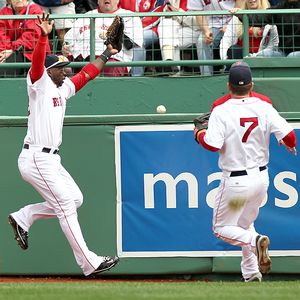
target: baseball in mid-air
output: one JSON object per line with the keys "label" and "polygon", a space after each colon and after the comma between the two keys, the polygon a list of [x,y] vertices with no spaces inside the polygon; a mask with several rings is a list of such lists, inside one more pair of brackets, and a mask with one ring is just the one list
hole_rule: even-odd
{"label": "baseball in mid-air", "polygon": [[159,107],[158,105],[156,109],[157,113],[162,114],[166,113],[166,107],[163,105],[159,105]]}

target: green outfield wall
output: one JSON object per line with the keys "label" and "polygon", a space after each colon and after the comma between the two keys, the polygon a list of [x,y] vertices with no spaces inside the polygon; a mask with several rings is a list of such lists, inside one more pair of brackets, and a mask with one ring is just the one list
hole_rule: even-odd
{"label": "green outfield wall", "polygon": [[[107,255],[116,254],[116,187],[114,129],[117,124],[176,124],[189,123],[199,113],[208,111],[214,99],[226,94],[226,74],[214,77],[134,78],[97,78],[69,101],[65,123],[63,144],[60,149],[63,164],[72,175],[84,194],[84,202],[78,213],[83,233],[90,249],[100,254]],[[20,177],[17,166],[17,159],[22,146],[26,130],[27,100],[25,79],[0,79],[1,94],[0,101],[0,132],[1,148],[0,163],[1,167],[0,210],[0,275],[36,274],[41,275],[50,274],[82,274],[60,229],[56,219],[39,221],[31,228],[29,238],[29,250],[21,251],[13,239],[12,231],[7,222],[8,214],[29,203],[41,201],[40,196],[27,184]],[[252,63],[256,91],[267,94],[273,101],[277,109],[290,121],[300,121],[299,87],[300,83],[299,72],[300,62],[296,61],[290,62],[284,61],[280,64],[271,60],[267,62],[253,58]],[[190,258],[176,257],[174,258],[122,258],[119,266],[107,274],[193,274],[216,273],[240,273],[240,257],[228,258]],[[289,274],[300,274],[300,257],[274,257],[272,273]],[[164,104],[167,108],[168,114],[156,115],[155,110],[158,104]]]}

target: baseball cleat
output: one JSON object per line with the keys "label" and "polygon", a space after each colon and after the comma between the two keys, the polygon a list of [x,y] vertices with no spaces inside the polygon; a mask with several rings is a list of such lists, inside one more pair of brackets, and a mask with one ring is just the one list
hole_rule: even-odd
{"label": "baseball cleat", "polygon": [[257,256],[259,269],[262,274],[267,274],[270,272],[271,266],[271,261],[270,257],[268,253],[268,250],[270,243],[269,237],[264,235],[258,235],[256,239],[256,254]]}
{"label": "baseball cleat", "polygon": [[21,227],[20,227],[12,216],[13,215],[9,215],[8,218],[8,222],[12,227],[14,232],[15,238],[15,239],[20,247],[24,250],[26,250],[28,247],[28,232],[26,231]]}
{"label": "baseball cleat", "polygon": [[249,278],[245,278],[244,281],[245,282],[254,282],[256,281],[261,282],[262,280],[262,275],[259,271],[258,273],[252,274]]}
{"label": "baseball cleat", "polygon": [[94,272],[89,275],[90,276],[96,275],[102,272],[110,270],[113,267],[119,262],[119,257],[115,256],[104,256],[103,259],[103,261]]}

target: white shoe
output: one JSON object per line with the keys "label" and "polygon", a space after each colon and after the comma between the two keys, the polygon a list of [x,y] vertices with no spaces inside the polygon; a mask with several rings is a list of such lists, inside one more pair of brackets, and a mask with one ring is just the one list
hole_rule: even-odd
{"label": "white shoe", "polygon": [[259,271],[258,273],[253,274],[248,278],[244,278],[244,282],[252,282],[256,281],[261,282],[262,280],[262,275]]}

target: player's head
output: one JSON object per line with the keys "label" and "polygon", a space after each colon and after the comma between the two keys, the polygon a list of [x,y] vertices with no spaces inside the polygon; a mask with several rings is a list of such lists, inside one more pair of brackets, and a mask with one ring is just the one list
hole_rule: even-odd
{"label": "player's head", "polygon": [[235,62],[231,67],[229,71],[228,86],[229,89],[231,93],[238,95],[247,95],[251,90],[253,86],[251,69],[250,68],[248,64],[244,62]]}
{"label": "player's head", "polygon": [[55,84],[59,87],[62,85],[66,76],[65,68],[70,62],[63,56],[57,56],[53,54],[50,54],[46,56],[45,63],[45,67],[49,76]]}

